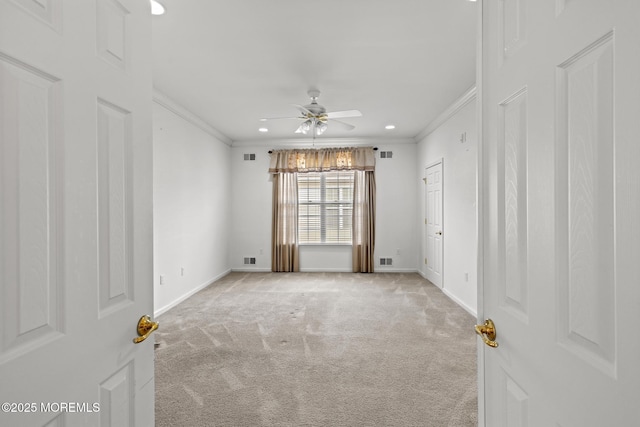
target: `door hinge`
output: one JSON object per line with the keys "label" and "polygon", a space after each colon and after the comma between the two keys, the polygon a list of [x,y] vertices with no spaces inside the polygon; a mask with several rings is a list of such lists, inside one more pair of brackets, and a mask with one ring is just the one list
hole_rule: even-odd
{"label": "door hinge", "polygon": [[424,222],[425,226],[427,224],[427,220],[425,217]]}
{"label": "door hinge", "polygon": [[427,265],[428,264],[427,259],[425,256],[424,260],[424,264]]}

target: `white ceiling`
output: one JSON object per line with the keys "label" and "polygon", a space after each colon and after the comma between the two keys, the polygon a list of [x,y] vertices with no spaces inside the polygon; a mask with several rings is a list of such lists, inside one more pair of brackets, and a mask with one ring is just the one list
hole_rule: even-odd
{"label": "white ceiling", "polygon": [[[206,122],[235,143],[264,140],[300,139],[294,132],[299,123],[295,120],[267,121],[268,134],[258,132],[261,117],[297,116],[297,111],[291,104],[309,104],[307,91],[314,87],[321,91],[319,102],[329,111],[359,109],[364,117],[342,120],[357,126],[350,132],[332,125],[320,138],[363,138],[372,140],[414,138],[434,119],[475,83],[476,2],[461,0],[159,0],[166,8],[166,15],[153,17],[153,52],[155,88]],[[395,131],[384,130],[385,124],[396,124]]]}

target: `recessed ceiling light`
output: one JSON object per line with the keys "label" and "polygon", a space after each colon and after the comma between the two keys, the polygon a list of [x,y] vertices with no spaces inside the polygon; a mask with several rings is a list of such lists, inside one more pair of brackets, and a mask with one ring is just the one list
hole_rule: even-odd
{"label": "recessed ceiling light", "polygon": [[152,15],[161,15],[165,13],[165,7],[157,1],[155,0],[150,0],[151,6],[151,11]]}
{"label": "recessed ceiling light", "polygon": [[395,125],[389,124],[390,125],[386,125],[385,128],[385,129],[390,130],[391,130],[395,129]]}
{"label": "recessed ceiling light", "polygon": [[262,127],[258,129],[260,131],[258,132],[262,132],[264,133],[268,132],[268,129],[263,127]]}

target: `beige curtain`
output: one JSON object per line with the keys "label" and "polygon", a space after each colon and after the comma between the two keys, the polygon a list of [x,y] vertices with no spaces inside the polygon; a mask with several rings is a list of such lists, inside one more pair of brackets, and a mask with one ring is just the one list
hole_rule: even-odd
{"label": "beige curtain", "polygon": [[298,227],[297,210],[298,199],[297,182],[297,173],[275,173],[273,177],[272,230],[272,271],[277,272],[295,272],[299,271],[299,252],[297,232]]}
{"label": "beige curtain", "polygon": [[372,147],[349,147],[344,148],[304,149],[282,150],[274,150],[271,155],[271,159],[269,172],[273,174],[278,173],[307,172],[318,172],[336,170],[350,170],[373,171],[375,167],[375,154]]}
{"label": "beige curtain", "polygon": [[271,153],[269,173],[273,174],[272,272],[299,271],[299,260],[297,236],[297,172],[321,172],[335,170],[354,170],[353,236],[352,243],[354,272],[374,272],[375,218],[375,154],[372,147],[275,150]]}
{"label": "beige curtain", "polygon": [[364,171],[356,170],[354,178],[353,226],[352,246],[353,260],[353,272],[374,273],[374,268],[375,225],[375,207],[376,193],[375,176],[373,171]]}

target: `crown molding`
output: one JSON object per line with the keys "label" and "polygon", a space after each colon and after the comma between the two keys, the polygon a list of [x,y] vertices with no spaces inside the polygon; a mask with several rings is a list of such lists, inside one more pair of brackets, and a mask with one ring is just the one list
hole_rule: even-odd
{"label": "crown molding", "polygon": [[442,125],[444,123],[469,103],[476,99],[477,89],[475,85],[470,88],[458,99],[431,122],[427,126],[426,128],[414,137],[415,141],[419,142]]}
{"label": "crown molding", "polygon": [[153,102],[172,112],[185,120],[209,134],[225,144],[231,147],[234,141],[219,131],[204,120],[185,108],[165,94],[154,88],[153,91]]}
{"label": "crown molding", "polygon": [[233,142],[232,147],[263,146],[266,148],[273,149],[293,147],[298,148],[349,146],[362,146],[410,144],[416,144],[416,140],[412,138],[320,138],[313,141],[310,136],[306,138],[278,139],[261,139],[237,141]]}

